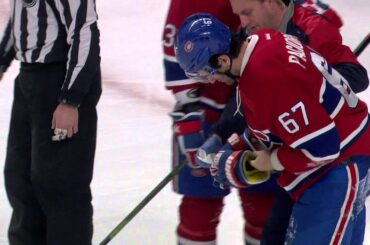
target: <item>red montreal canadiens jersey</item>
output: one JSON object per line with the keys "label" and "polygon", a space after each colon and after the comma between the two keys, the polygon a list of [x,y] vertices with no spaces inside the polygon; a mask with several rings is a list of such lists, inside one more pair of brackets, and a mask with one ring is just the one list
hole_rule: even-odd
{"label": "red montreal canadiens jersey", "polygon": [[328,5],[318,0],[297,0],[294,2],[302,6],[307,9],[325,17],[329,22],[338,28],[342,28],[343,23],[337,12]]}
{"label": "red montreal canadiens jersey", "polygon": [[244,56],[241,73],[240,84],[240,94],[245,117],[252,134],[263,142],[272,151],[271,158],[275,169],[282,171],[279,184],[287,190],[299,196],[302,191],[337,164],[355,155],[370,155],[370,133],[368,129],[368,112],[366,104],[355,95],[342,76],[328,65],[327,61],[315,52],[301,44],[296,37],[270,30],[263,30],[248,38],[249,44]]}
{"label": "red montreal canadiens jersey", "polygon": [[[303,7],[299,5],[295,5],[294,14],[291,20],[291,24],[295,25],[301,29],[307,37],[308,39],[306,44],[313,48],[323,56],[327,60],[329,64],[334,65],[341,63],[352,63],[359,64],[356,57],[352,52],[349,47],[342,44],[342,38],[338,28],[341,26],[334,25],[326,19],[319,15],[313,12],[308,8]],[[293,33],[288,33],[295,35],[299,37],[299,34]]]}
{"label": "red montreal canadiens jersey", "polygon": [[[227,25],[234,31],[239,27],[240,23],[238,16],[232,13],[231,5],[228,0],[172,0],[170,6],[163,34],[163,38],[162,45],[163,45],[166,88],[171,89],[174,94],[177,101],[181,104],[185,104],[190,102],[199,101],[204,108],[207,122],[214,122],[218,120],[220,114],[224,108],[232,91],[232,87],[220,82],[213,84],[206,84],[197,82],[196,80],[187,78],[177,62],[174,51],[174,44],[177,31],[187,17],[193,14],[200,12],[210,13]],[[194,90],[200,91],[196,98],[188,98]]]}

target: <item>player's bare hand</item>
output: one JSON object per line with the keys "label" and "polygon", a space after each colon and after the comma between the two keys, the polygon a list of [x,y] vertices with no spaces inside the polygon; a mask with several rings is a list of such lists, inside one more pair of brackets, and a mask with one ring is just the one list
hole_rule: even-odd
{"label": "player's bare hand", "polygon": [[261,150],[263,151],[255,151],[254,153],[256,154],[256,158],[255,160],[251,160],[250,163],[253,167],[261,171],[269,171],[273,170],[271,162],[270,153],[270,152],[266,150]]}
{"label": "player's bare hand", "polygon": [[54,135],[52,139],[54,141],[58,141],[66,139],[67,137],[70,138],[75,134],[78,132],[78,125],[79,115],[78,108],[74,106],[63,104],[59,104],[53,114],[52,125],[52,129],[54,129]]}

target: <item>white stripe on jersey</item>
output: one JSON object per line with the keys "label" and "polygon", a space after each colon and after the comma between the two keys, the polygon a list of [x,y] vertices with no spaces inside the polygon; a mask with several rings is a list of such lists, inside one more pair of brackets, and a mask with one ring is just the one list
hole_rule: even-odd
{"label": "white stripe on jersey", "polygon": [[189,96],[189,93],[194,89],[185,89],[187,90],[180,91],[176,93],[174,93],[176,100],[179,104],[183,105],[191,103],[197,102],[201,99],[197,96],[198,97],[193,96]]}
{"label": "white stripe on jersey", "polygon": [[339,102],[334,110],[330,115],[330,116],[333,120],[342,108],[345,102],[344,98],[342,96]]}
{"label": "white stripe on jersey", "polygon": [[[39,28],[38,27],[38,23],[33,21],[28,21],[27,24],[27,30],[28,34],[27,39],[27,50],[25,54],[26,61],[31,61],[32,55],[32,50],[36,47],[37,43],[37,36]],[[27,19],[31,19],[33,15],[37,14],[40,5],[40,1],[37,1],[34,7],[31,7],[36,11],[30,12],[32,11],[27,11]]]}
{"label": "white stripe on jersey", "polygon": [[340,153],[340,151],[337,152],[337,153],[330,155],[329,155],[322,157],[317,157],[313,156],[310,152],[304,149],[301,150],[304,155],[313,161],[318,163],[321,162],[330,160],[334,160],[339,157]]}
{"label": "white stripe on jersey", "polygon": [[166,81],[166,87],[168,88],[172,88],[172,87],[188,85],[200,83],[193,79],[188,78],[190,79],[177,80],[171,81]]}
{"label": "white stripe on jersey", "polygon": [[5,53],[3,54],[5,54],[11,50],[12,47],[13,49],[14,39],[12,34],[10,31],[10,36],[8,41],[7,42],[5,46],[5,50],[4,48]]}
{"label": "white stripe on jersey", "polygon": [[326,90],[326,80],[324,77],[322,83],[320,90],[320,94],[319,99],[320,104],[324,101],[323,97]]}
{"label": "white stripe on jersey", "polygon": [[201,102],[210,106],[217,109],[223,109],[225,108],[225,104],[220,104],[213,100],[202,96],[200,99]]}
{"label": "white stripe on jersey", "polygon": [[287,191],[289,191],[296,187],[300,182],[308,176],[322,167],[322,166],[315,168],[305,172],[296,177],[289,185],[282,187]]}
{"label": "white stripe on jersey", "polygon": [[186,245],[216,245],[216,241],[194,241],[178,236],[178,240],[179,244]]}
{"label": "white stripe on jersey", "polygon": [[174,63],[178,63],[178,62],[175,56],[172,56],[164,54],[164,60],[166,60]]}
{"label": "white stripe on jersey", "polygon": [[361,122],[360,126],[356,129],[349,135],[340,143],[340,149],[344,148],[348,143],[356,137],[357,137],[360,132],[364,129],[367,124],[369,116],[366,116],[362,122]]}
{"label": "white stripe on jersey", "polygon": [[[12,14],[15,13],[14,19],[12,25],[13,23],[14,28],[12,28],[14,36],[15,36],[19,37],[21,33],[21,27],[20,29],[21,23],[21,15],[22,11],[21,9],[23,8],[22,1],[15,1],[15,5],[14,7],[15,9],[13,13],[12,11]],[[17,47],[21,48],[21,39],[19,38],[17,38],[15,42],[16,54],[17,59],[21,61],[23,61],[23,58],[21,53],[19,52]]]}
{"label": "white stripe on jersey", "polygon": [[[57,39],[58,34],[59,33],[54,30],[58,29],[58,25],[55,19],[55,16],[49,4],[46,4],[46,10],[48,18],[47,19],[47,24],[45,42],[40,52],[40,54],[36,61],[37,62],[44,63],[46,55],[49,54],[53,46],[53,41]],[[54,16],[51,19],[50,16]]]}
{"label": "white stripe on jersey", "polygon": [[[355,164],[356,165],[348,166],[346,167],[348,180],[347,187],[346,196],[343,203],[341,210],[341,213],[331,240],[330,244],[334,244],[335,238],[336,240],[336,235],[339,234],[340,236],[338,243],[338,244],[342,244],[342,241],[347,227],[350,220],[352,216],[347,214],[352,214],[354,203],[356,200],[358,191],[359,177],[359,173],[357,165]],[[355,178],[354,180],[351,176],[351,170],[352,168],[355,173]],[[353,190],[355,192],[354,197],[350,200],[349,199],[350,195]],[[346,208],[349,204],[350,206],[350,211],[347,213],[344,212],[348,210]],[[356,187],[354,189],[353,186],[354,183],[356,183]],[[345,225],[341,227],[344,221]],[[347,203],[350,201],[351,203]],[[341,228],[340,232],[339,228]]]}
{"label": "white stripe on jersey", "polygon": [[330,123],[330,124],[320,129],[305,136],[299,139],[291,144],[289,145],[293,148],[296,148],[297,146],[310,140],[317,137],[318,136],[328,131],[329,131],[335,127],[335,123],[333,122]]}

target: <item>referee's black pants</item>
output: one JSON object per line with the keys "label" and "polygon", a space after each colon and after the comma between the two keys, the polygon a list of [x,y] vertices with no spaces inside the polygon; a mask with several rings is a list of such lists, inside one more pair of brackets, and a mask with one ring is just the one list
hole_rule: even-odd
{"label": "referee's black pants", "polygon": [[5,174],[5,185],[9,201],[13,209],[11,220],[8,233],[10,245],[80,245],[91,244],[93,230],[92,219],[93,209],[91,203],[92,199],[90,185],[92,179],[95,148],[96,144],[97,117],[96,106],[101,94],[101,81],[100,70],[96,71],[90,88],[79,109],[79,131],[72,138],[57,142],[51,140],[53,133],[51,126],[53,113],[57,106],[61,87],[64,80],[66,69],[65,64],[55,63],[51,64],[22,64],[14,86],[14,98],[12,110],[4,174]]}

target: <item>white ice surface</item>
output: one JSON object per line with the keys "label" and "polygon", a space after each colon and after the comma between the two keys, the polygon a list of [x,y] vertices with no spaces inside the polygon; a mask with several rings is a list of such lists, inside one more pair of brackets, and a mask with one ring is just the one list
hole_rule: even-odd
{"label": "white ice surface", "polygon": [[[161,35],[169,0],[137,0],[133,1],[107,0],[98,0],[99,23],[101,34],[103,81],[104,90],[99,106],[99,128],[94,179],[92,183],[94,211],[94,244],[98,244],[162,179],[170,170],[170,121],[167,113],[171,110],[173,99],[170,93],[164,89],[161,44]],[[181,198],[172,192],[169,184],[114,238],[110,244],[144,245],[176,245],[175,231],[177,220],[177,207]],[[368,0],[325,0],[340,12],[345,23],[342,32],[345,42],[353,49],[370,30],[370,4]],[[233,193],[226,198],[226,203],[219,228],[219,244],[242,245],[242,219],[237,196]],[[0,169],[3,169],[12,95],[13,81],[19,65],[15,61],[0,84]],[[3,175],[0,173],[0,245],[7,244],[6,233],[11,211],[5,194]],[[0,29],[3,29],[6,12],[5,0],[0,0]],[[360,60],[370,71],[370,47],[360,56]],[[370,103],[369,90],[360,94],[361,98]],[[370,245],[370,228],[366,228],[365,244]],[[369,213],[366,220],[370,223]],[[370,208],[369,199],[367,203]]]}

